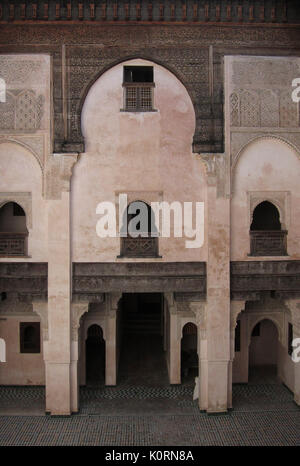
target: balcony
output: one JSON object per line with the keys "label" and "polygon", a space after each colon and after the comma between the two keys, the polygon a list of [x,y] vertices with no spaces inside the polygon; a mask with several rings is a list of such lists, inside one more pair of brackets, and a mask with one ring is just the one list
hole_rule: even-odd
{"label": "balcony", "polygon": [[250,256],[283,256],[287,255],[287,230],[260,230],[262,231],[256,230],[250,232]]}
{"label": "balcony", "polygon": [[121,238],[121,252],[120,257],[144,258],[151,257],[158,257],[158,237],[139,237],[135,238],[129,237]]}
{"label": "balcony", "polygon": [[26,256],[26,245],[27,241],[28,233],[20,233],[0,232],[0,256]]}

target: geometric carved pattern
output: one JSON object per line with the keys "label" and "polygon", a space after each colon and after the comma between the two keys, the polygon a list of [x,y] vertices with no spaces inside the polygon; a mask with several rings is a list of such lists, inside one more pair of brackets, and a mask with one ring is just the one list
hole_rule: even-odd
{"label": "geometric carved pattern", "polygon": [[282,91],[280,95],[280,126],[283,127],[294,127],[299,126],[298,115],[298,108],[297,104],[292,101],[291,96],[291,91]]}
{"label": "geometric carved pattern", "polygon": [[298,105],[291,100],[291,91],[281,90],[261,89],[253,90],[245,89],[243,90],[235,90],[230,96],[230,108],[231,126],[252,127],[292,127],[294,128],[299,126]]}
{"label": "geometric carved pattern", "polygon": [[252,91],[244,90],[241,93],[241,104],[240,108],[241,114],[241,126],[246,127],[255,127],[260,126],[260,112],[259,97],[257,93]]}
{"label": "geometric carved pattern", "polygon": [[43,95],[36,97],[35,92],[30,90],[25,90],[18,93],[16,96],[12,93],[7,92],[7,99],[6,103],[1,103],[0,124],[0,130],[16,130],[25,132],[28,131],[34,131],[40,129],[43,107]]}
{"label": "geometric carved pattern", "polygon": [[41,119],[41,115],[42,95],[37,100],[33,91],[26,90],[18,95],[16,105],[16,129],[25,131],[28,130],[34,130],[39,128]]}
{"label": "geometric carved pattern", "polygon": [[279,101],[277,93],[273,91],[267,89],[261,92],[261,127],[279,127]]}
{"label": "geometric carved pattern", "polygon": [[158,257],[158,239],[156,238],[139,237],[133,238],[129,237],[125,237],[121,239],[121,254],[119,254],[123,257]]}
{"label": "geometric carved pattern", "polygon": [[240,110],[239,112],[240,101],[238,93],[235,93],[235,92],[230,95],[230,110],[231,122],[231,126],[240,126]]}
{"label": "geometric carved pattern", "polygon": [[8,92],[6,94],[6,101],[5,103],[1,103],[0,120],[0,128],[3,129],[11,129],[15,127],[15,100],[13,95]]}

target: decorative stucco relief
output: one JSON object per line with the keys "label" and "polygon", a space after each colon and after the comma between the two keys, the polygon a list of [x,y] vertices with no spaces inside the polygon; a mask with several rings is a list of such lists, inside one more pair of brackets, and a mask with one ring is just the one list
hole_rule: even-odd
{"label": "decorative stucco relief", "polygon": [[228,186],[227,167],[227,163],[226,154],[222,153],[216,154],[203,153],[196,156],[198,158],[204,163],[207,177],[207,182],[209,186],[217,186],[217,197],[226,197],[229,191]]}
{"label": "decorative stucco relief", "polygon": [[300,76],[300,65],[297,61],[284,58],[274,60],[274,57],[262,57],[258,58],[254,57],[247,57],[246,59],[238,60],[233,63],[233,73],[232,80],[234,85],[246,87],[250,86],[254,87],[263,86],[267,84],[272,87],[281,86],[285,86],[292,81],[295,77]]}
{"label": "decorative stucco relief", "polygon": [[19,90],[7,91],[5,103],[1,103],[0,122],[0,130],[11,131],[33,132],[43,128],[41,124],[44,110],[44,104],[45,100],[43,95],[39,95],[33,90],[27,89],[25,90]]}
{"label": "decorative stucco relief", "polygon": [[295,128],[299,127],[299,105],[293,102],[291,96],[291,90],[281,89],[274,89],[264,88],[262,89],[236,89],[231,94],[229,98],[230,104],[230,122],[232,127],[261,127],[265,128],[276,127],[284,127]]}
{"label": "decorative stucco relief", "polygon": [[78,153],[69,153],[67,154],[54,154],[48,158],[46,167],[45,186],[45,193],[46,199],[58,200],[62,198],[61,197],[62,192],[70,192],[70,181],[73,167],[76,162],[78,157]]}
{"label": "decorative stucco relief", "polygon": [[44,79],[43,66],[43,62],[40,60],[23,57],[20,55],[13,55],[9,56],[7,55],[5,56],[0,56],[0,72],[1,78],[3,78],[9,87],[16,85],[23,87],[28,81],[33,84],[37,85],[38,84],[43,83]]}

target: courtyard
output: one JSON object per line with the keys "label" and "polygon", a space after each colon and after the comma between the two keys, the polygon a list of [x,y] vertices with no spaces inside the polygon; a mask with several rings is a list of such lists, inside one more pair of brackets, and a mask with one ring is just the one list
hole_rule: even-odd
{"label": "courtyard", "polygon": [[44,387],[0,387],[0,446],[7,446],[178,446],[300,446],[300,410],[293,400],[293,396],[283,385],[276,383],[251,383],[247,385],[238,384],[233,386],[233,401],[234,409],[227,414],[217,415],[208,415],[199,411],[196,401],[192,401],[193,387],[191,381],[179,386],[131,386],[124,380],[116,387],[81,387],[81,405],[80,412],[69,417],[52,417],[44,414]]}

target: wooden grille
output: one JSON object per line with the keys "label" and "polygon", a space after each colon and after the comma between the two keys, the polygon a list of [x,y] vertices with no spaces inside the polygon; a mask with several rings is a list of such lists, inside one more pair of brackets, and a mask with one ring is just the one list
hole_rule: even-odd
{"label": "wooden grille", "polygon": [[153,111],[153,91],[154,83],[136,83],[132,84],[124,83],[124,109],[127,111]]}
{"label": "wooden grille", "polygon": [[25,233],[12,233],[0,232],[0,255],[11,256],[24,256],[26,253],[26,239],[28,235]]}
{"label": "wooden grille", "polygon": [[275,231],[270,230],[268,231],[250,231],[250,256],[280,256],[287,255],[287,231],[285,230]]}

